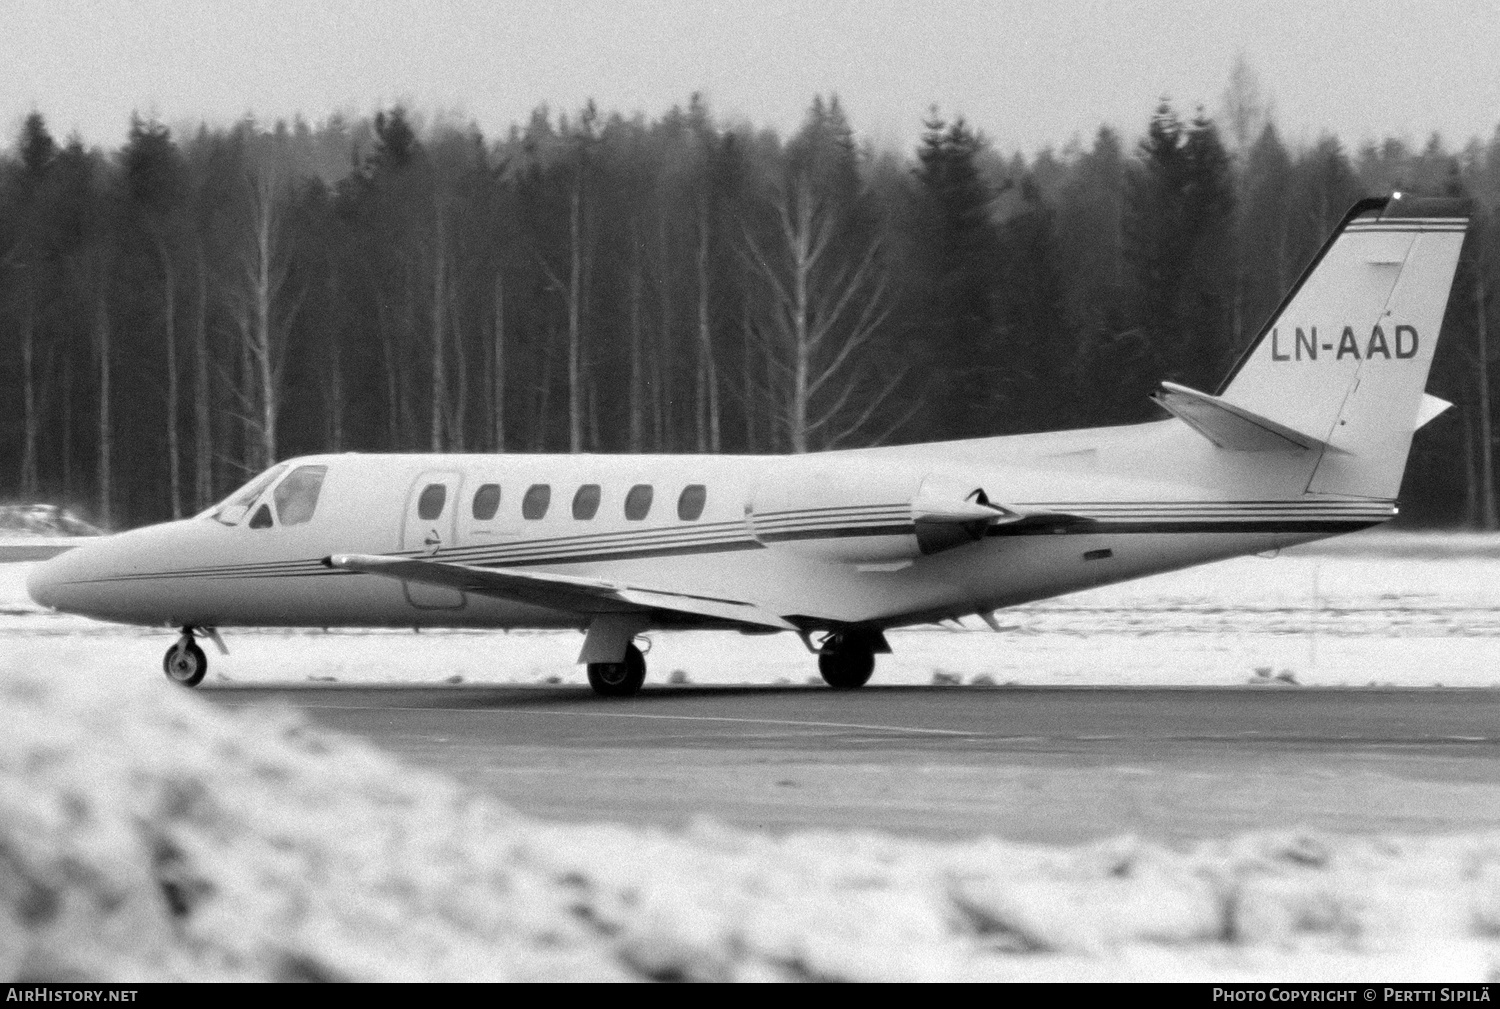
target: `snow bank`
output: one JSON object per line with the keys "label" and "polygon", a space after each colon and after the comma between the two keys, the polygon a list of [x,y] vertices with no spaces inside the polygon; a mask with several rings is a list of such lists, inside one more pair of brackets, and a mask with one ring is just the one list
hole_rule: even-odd
{"label": "snow bank", "polygon": [[1500,835],[1376,840],[1297,834],[1258,834],[1181,850],[1129,839],[1075,848],[1030,847],[988,840],[943,845],[866,833],[818,832],[774,838],[703,823],[682,834],[605,825],[561,827],[531,820],[353,741],[316,730],[286,709],[225,713],[163,682],[122,675],[106,687],[13,664],[0,679],[0,979],[98,981],[185,979],[917,979],[1494,980],[1500,963]]}
{"label": "snow bank", "polygon": [[0,504],[0,536],[8,537],[15,536],[70,537],[103,535],[102,530],[80,519],[71,511],[52,504]]}
{"label": "snow bank", "polygon": [[0,504],[0,563],[44,560],[68,549],[76,543],[77,538],[103,535],[103,531],[76,517],[72,512],[51,504]]}

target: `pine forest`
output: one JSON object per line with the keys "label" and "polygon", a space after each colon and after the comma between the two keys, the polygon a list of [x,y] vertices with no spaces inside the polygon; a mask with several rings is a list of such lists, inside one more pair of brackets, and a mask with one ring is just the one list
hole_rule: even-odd
{"label": "pine forest", "polygon": [[1109,130],[1031,155],[1002,153],[978,125],[933,108],[914,151],[887,151],[862,143],[836,97],[814,98],[792,136],[720,119],[698,98],[657,117],[540,109],[501,138],[399,106],[369,116],[177,129],[137,116],[114,152],[53,136],[42,112],[29,116],[0,159],[0,501],[56,501],[111,529],[193,514],[277,459],[323,451],[787,453],[1136,422],[1165,416],[1147,397],[1163,378],[1212,391],[1349,207],[1360,197],[1398,191],[1471,197],[1475,210],[1428,389],[1457,405],[1418,436],[1402,493],[1404,525],[1496,528],[1488,316],[1500,283],[1500,133],[1452,147],[1443,137],[1348,146],[1332,135],[1294,144],[1243,79],[1218,110],[1143,109],[1139,136]]}

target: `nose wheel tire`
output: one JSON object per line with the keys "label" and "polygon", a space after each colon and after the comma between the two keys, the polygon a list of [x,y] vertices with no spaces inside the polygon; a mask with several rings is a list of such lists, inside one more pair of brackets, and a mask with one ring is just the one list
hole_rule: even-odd
{"label": "nose wheel tire", "polygon": [[861,642],[844,639],[836,635],[827,642],[818,657],[819,672],[829,686],[837,690],[851,690],[863,686],[872,676],[875,664],[875,650]]}
{"label": "nose wheel tire", "polygon": [[194,687],[202,681],[207,672],[207,661],[205,653],[192,639],[186,638],[173,645],[166,653],[163,660],[163,668],[167,677],[175,683],[187,687]]}
{"label": "nose wheel tire", "polygon": [[644,656],[634,644],[627,646],[624,662],[614,663],[591,663],[587,665],[587,673],[590,686],[596,694],[605,697],[631,697],[640,690],[646,676],[646,665]]}

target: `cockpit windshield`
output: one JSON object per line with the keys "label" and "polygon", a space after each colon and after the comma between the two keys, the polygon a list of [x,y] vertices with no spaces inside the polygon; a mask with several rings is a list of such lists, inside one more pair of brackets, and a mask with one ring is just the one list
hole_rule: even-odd
{"label": "cockpit windshield", "polygon": [[257,476],[222,501],[205,512],[206,516],[227,525],[237,525],[245,516],[249,508],[268,486],[278,478],[286,469],[286,463],[281,463]]}

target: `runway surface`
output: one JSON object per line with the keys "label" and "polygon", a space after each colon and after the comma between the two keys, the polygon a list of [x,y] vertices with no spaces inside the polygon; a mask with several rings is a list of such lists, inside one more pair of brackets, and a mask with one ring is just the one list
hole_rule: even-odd
{"label": "runway surface", "polygon": [[648,687],[635,699],[606,701],[576,687],[204,687],[202,696],[225,708],[277,702],[304,711],[319,725],[356,736],[531,814],[557,820],[621,822],[677,828],[699,818],[780,833],[796,829],[877,829],[934,839],[992,835],[1015,841],[1069,843],[1129,833],[1170,841],[1214,837],[1256,829],[1308,827],[1351,833],[1442,832],[1500,827],[1500,689],[1111,688],[870,687],[844,694],[817,687]]}

